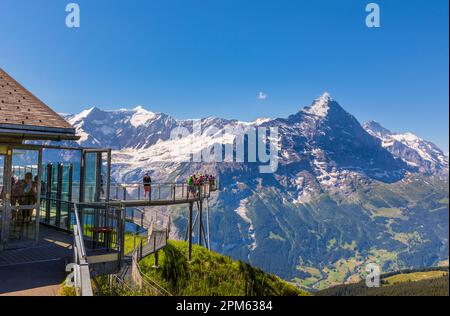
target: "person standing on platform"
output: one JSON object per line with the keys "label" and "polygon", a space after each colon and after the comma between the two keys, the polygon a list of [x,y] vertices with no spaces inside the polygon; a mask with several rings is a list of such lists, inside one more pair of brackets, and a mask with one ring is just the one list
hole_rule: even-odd
{"label": "person standing on platform", "polygon": [[144,175],[143,179],[144,191],[144,198],[150,198],[151,196],[151,185],[152,181],[150,176],[148,172]]}

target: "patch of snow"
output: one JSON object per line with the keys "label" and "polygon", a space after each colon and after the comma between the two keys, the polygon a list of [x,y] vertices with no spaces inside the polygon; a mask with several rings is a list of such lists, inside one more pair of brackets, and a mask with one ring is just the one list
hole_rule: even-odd
{"label": "patch of snow", "polygon": [[271,118],[258,118],[253,122],[257,125],[260,125],[264,123],[268,122],[272,120]]}
{"label": "patch of snow", "polygon": [[134,109],[133,109],[135,113],[133,115],[130,119],[130,121],[131,125],[137,128],[138,127],[145,125],[148,121],[153,120],[156,116],[156,114],[152,112],[146,110],[141,106],[139,106]]}
{"label": "patch of snow", "polygon": [[239,206],[235,211],[244,221],[250,224],[251,224],[251,221],[247,214],[247,210],[246,206],[248,202],[248,199],[244,199],[240,201],[240,205]]}

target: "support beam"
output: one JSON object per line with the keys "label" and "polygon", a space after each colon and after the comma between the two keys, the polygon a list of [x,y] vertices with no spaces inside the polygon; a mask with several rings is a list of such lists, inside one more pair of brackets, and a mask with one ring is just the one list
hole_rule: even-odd
{"label": "support beam", "polygon": [[206,202],[206,234],[207,244],[208,250],[211,250],[210,241],[210,231],[209,214],[209,200],[207,197]]}
{"label": "support beam", "polygon": [[159,267],[158,262],[158,251],[156,249],[156,234],[154,234],[153,242],[154,244],[153,243],[154,255],[154,263],[153,268],[157,268]]}
{"label": "support beam", "polygon": [[197,205],[198,207],[198,215],[199,219],[198,228],[198,242],[199,246],[202,246],[203,230],[203,214],[202,210],[203,206],[203,202],[201,198]]}
{"label": "support beam", "polygon": [[209,242],[208,242],[206,233],[205,232],[203,224],[202,226],[202,230],[204,237],[205,245],[208,250],[210,250],[209,246]]}
{"label": "support beam", "polygon": [[[198,213],[196,213],[194,218],[193,221],[192,227],[193,231],[197,222],[198,217]],[[186,226],[185,241],[188,241],[189,229],[189,225]]]}
{"label": "support beam", "polygon": [[188,256],[188,261],[191,261],[192,259],[192,244],[193,226],[193,202],[190,202],[189,205],[189,216],[188,231],[189,229],[188,238],[189,245]]}
{"label": "support beam", "polygon": [[159,250],[155,251],[154,256],[154,264],[153,268],[157,268],[155,269],[159,268],[159,256],[158,251]]}
{"label": "support beam", "polygon": [[[67,201],[72,201],[73,180],[73,165],[71,162],[68,167],[68,176],[69,180],[68,187],[68,196]],[[67,216],[68,220],[66,222],[66,227],[64,227],[68,230],[70,230],[71,220],[70,222],[71,216],[71,208],[69,204],[67,204]]]}

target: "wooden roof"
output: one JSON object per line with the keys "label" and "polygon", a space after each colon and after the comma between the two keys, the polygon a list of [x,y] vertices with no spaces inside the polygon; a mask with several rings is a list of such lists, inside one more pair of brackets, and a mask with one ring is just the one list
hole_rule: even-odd
{"label": "wooden roof", "polygon": [[35,134],[38,139],[41,134],[42,139],[46,139],[43,135],[63,136],[63,138],[73,138],[75,135],[75,129],[59,115],[55,112],[26,89],[0,68],[0,133],[6,134],[8,130],[12,133]]}

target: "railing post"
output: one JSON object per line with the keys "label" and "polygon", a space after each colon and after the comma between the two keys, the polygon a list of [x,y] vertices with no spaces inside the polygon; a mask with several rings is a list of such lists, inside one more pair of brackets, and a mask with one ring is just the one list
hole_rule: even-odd
{"label": "railing post", "polygon": [[121,208],[116,209],[117,215],[119,228],[118,226],[118,233],[120,237],[120,245],[119,262],[121,262],[125,254],[124,251],[126,250],[124,249],[125,243],[124,237],[125,229],[125,222],[126,220],[125,207]]}
{"label": "railing post", "polygon": [[157,268],[158,268],[158,251],[156,249],[156,234],[155,234],[153,239],[154,247],[154,266],[152,267]]}
{"label": "railing post", "polygon": [[150,185],[149,190],[150,188],[149,193],[149,202],[153,201],[152,200],[152,185],[150,182]]}

